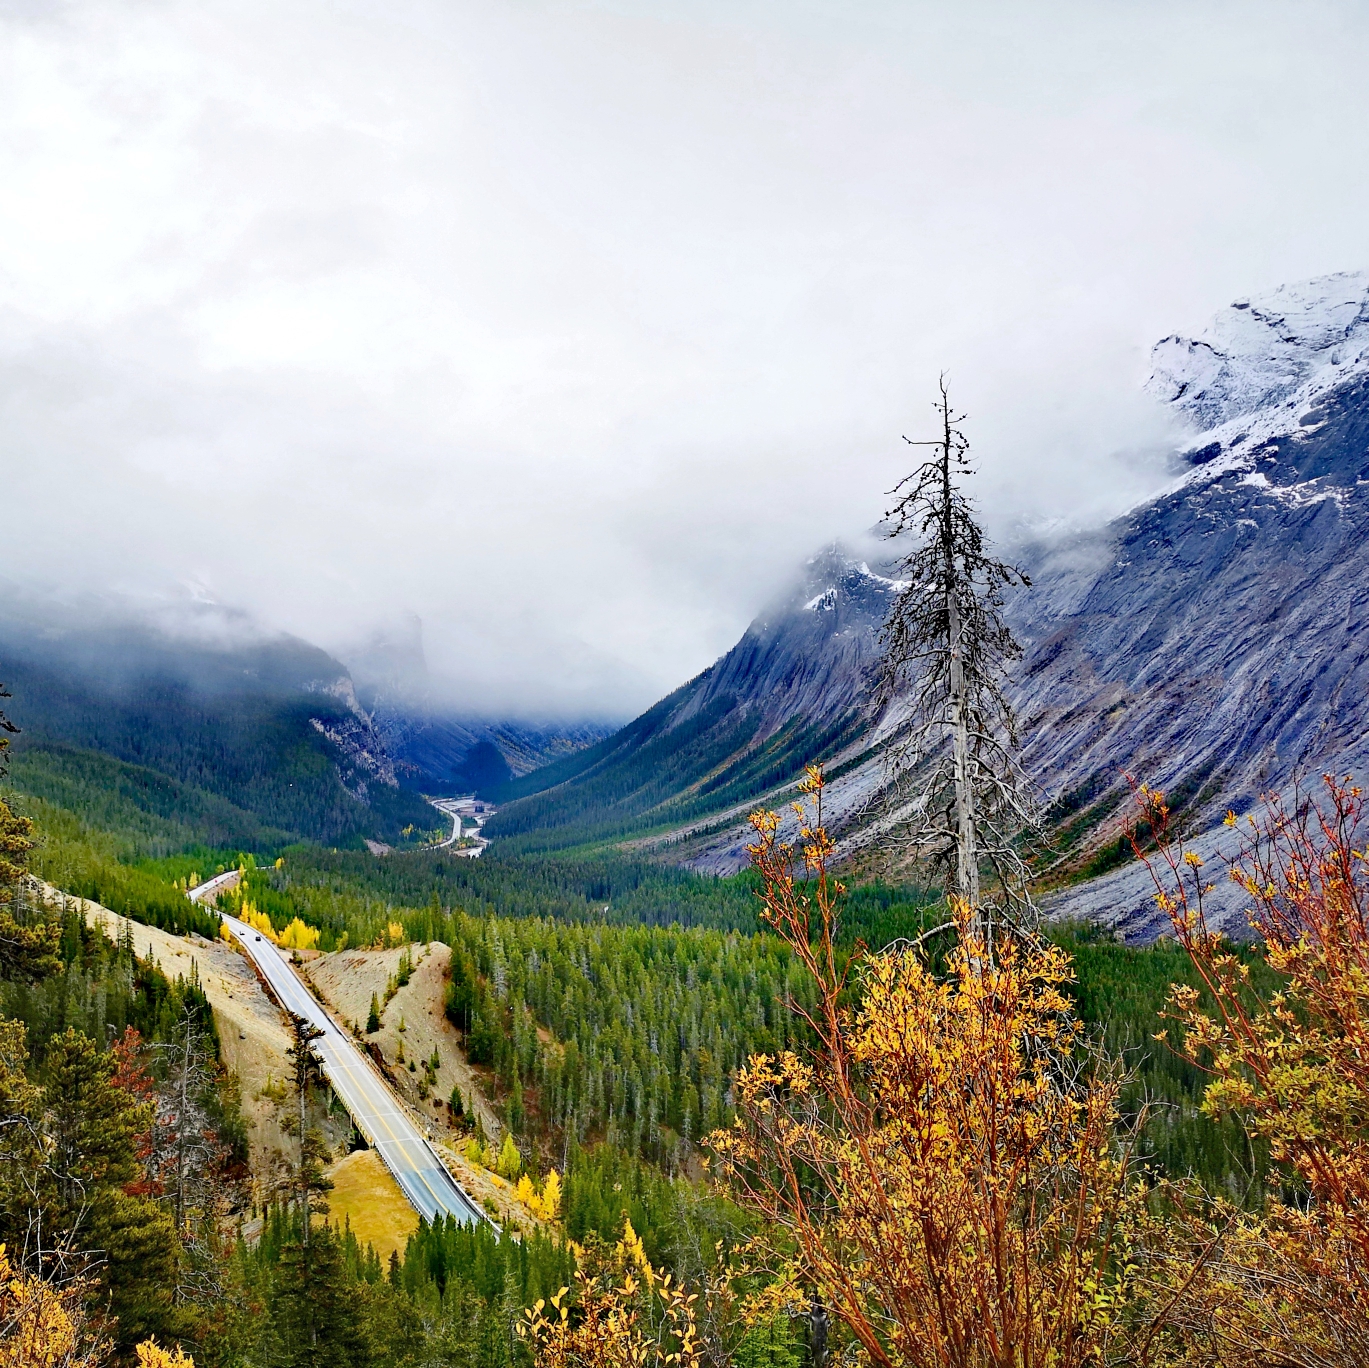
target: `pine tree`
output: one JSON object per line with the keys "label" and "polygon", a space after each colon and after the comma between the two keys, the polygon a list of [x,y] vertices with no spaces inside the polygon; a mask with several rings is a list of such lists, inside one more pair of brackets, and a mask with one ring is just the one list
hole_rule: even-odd
{"label": "pine tree", "polygon": [[[311,1239],[311,1199],[332,1189],[333,1184],[324,1171],[329,1156],[325,1142],[318,1129],[307,1125],[307,1100],[310,1085],[317,1073],[317,1062],[312,1051],[312,1042],[322,1037],[325,1033],[301,1016],[291,1013],[291,1024],[294,1044],[287,1051],[293,1062],[293,1078],[298,1110],[292,1129],[299,1135],[299,1165],[289,1180],[302,1213],[302,1240],[307,1255]],[[326,1205],[316,1209],[327,1212]]]}
{"label": "pine tree", "polygon": [[365,1029],[368,1034],[373,1034],[381,1030],[380,1008],[377,996],[373,992]]}
{"label": "pine tree", "polygon": [[[57,952],[60,939],[60,925],[32,912],[28,916],[16,915],[16,905],[29,854],[32,849],[33,821],[16,813],[0,798],[0,977],[37,980],[55,973],[60,963]],[[9,773],[4,755],[10,744],[10,736],[20,731],[0,708],[0,778]],[[11,697],[0,684],[0,698]]]}
{"label": "pine tree", "polygon": [[933,447],[933,455],[894,489],[895,503],[886,515],[886,534],[893,541],[913,536],[918,544],[898,558],[898,572],[905,581],[883,628],[882,697],[889,703],[912,687],[912,726],[898,748],[894,765],[894,799],[911,851],[944,874],[948,889],[975,910],[977,935],[987,931],[981,899],[981,864],[990,867],[1004,912],[1019,916],[1031,908],[1027,887],[1030,869],[1020,850],[1023,835],[1037,826],[1030,793],[1017,759],[1017,722],[1004,688],[1006,669],[1022,652],[1001,614],[1007,588],[1030,583],[1025,573],[987,554],[983,530],[959,482],[972,471],[968,444],[951,405],[943,375],[936,409],[943,429],[939,439],[909,444]]}
{"label": "pine tree", "polygon": [[308,1241],[301,1235],[283,1246],[277,1277],[274,1311],[277,1331],[283,1347],[285,1364],[292,1368],[360,1368],[371,1360],[363,1338],[355,1287],[346,1271],[335,1232],[323,1225]]}
{"label": "pine tree", "polygon": [[133,1138],[151,1124],[151,1107],[137,1102],[111,1083],[117,1064],[114,1054],[101,1051],[92,1039],[71,1028],[49,1044],[47,1073],[45,1129],[51,1141],[50,1163],[61,1218],[66,1228],[74,1230],[83,1222],[100,1189],[130,1183],[138,1173]]}
{"label": "pine tree", "polygon": [[120,1057],[113,1051],[101,1051],[93,1040],[71,1028],[49,1044],[43,1128],[48,1142],[47,1167],[54,1183],[53,1213],[58,1231],[69,1248],[102,1250],[101,1283],[112,1312],[118,1317],[116,1343],[125,1350],[149,1335],[175,1339],[190,1332],[194,1320],[188,1309],[175,1305],[179,1246],[171,1217],[152,1197],[135,1190],[140,1173],[136,1144],[152,1123],[152,1106],[115,1083]]}
{"label": "pine tree", "polygon": [[41,1088],[29,1078],[26,1066],[29,1060],[25,1024],[0,1017],[0,1243],[6,1244],[17,1259],[33,1258],[40,1266],[44,1250],[56,1237],[41,1221],[30,1221],[30,1213],[42,1214],[40,1187],[46,1184],[42,1127],[43,1094]]}

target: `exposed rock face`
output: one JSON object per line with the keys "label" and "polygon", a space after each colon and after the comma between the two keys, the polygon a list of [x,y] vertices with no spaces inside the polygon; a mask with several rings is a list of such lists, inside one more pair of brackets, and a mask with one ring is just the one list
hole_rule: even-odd
{"label": "exposed rock face", "polygon": [[[1369,274],[1331,276],[1235,303],[1199,339],[1167,338],[1156,346],[1150,390],[1203,428],[1180,453],[1187,468],[1168,490],[1095,534],[1023,552],[1035,584],[1009,604],[1009,618],[1027,650],[1012,682],[1030,768],[1055,822],[1083,833],[1084,850],[1113,842],[1128,802],[1128,772],[1168,791],[1204,851],[1220,851],[1225,809],[1248,810],[1265,793],[1331,769],[1365,772],[1369,744]],[[881,743],[901,720],[898,708],[876,719],[869,705],[878,631],[895,586],[835,547],[812,561],[794,596],[757,620],[732,652],[646,716],[660,732],[726,698],[731,716],[746,710],[764,720],[749,743],[801,720],[859,716],[860,724],[829,740],[828,818],[851,844],[878,831],[884,760]],[[1053,911],[1111,922],[1135,940],[1165,929],[1144,870],[1132,864],[1055,896]],[[746,864],[745,801],[671,834],[683,859],[700,870],[727,872]],[[1241,926],[1234,889],[1218,878],[1217,911]],[[788,755],[791,781],[816,750]]]}
{"label": "exposed rock face", "polygon": [[[1266,792],[1285,789],[1299,777],[1316,782],[1323,769],[1363,773],[1369,753],[1369,548],[1369,275],[1328,277],[1233,305],[1195,342],[1170,338],[1158,345],[1152,389],[1212,426],[1191,441],[1184,453],[1193,467],[1170,489],[1087,544],[1039,554],[1036,589],[1014,605],[1018,626],[1032,645],[1016,683],[1031,767],[1050,796],[1068,795],[1079,810],[1121,798],[1123,770],[1177,793],[1205,851],[1222,850],[1220,815],[1228,806],[1245,812]],[[1136,939],[1164,929],[1143,871],[1132,866],[1057,898],[1056,911],[1112,921]],[[1240,929],[1236,891],[1219,877],[1218,908]]]}
{"label": "exposed rock face", "polygon": [[755,741],[763,741],[796,716],[810,725],[836,724],[867,705],[873,668],[878,658],[878,635],[901,583],[879,574],[837,542],[809,560],[795,588],[753,622],[737,645],[693,682],[686,697],[672,713],[670,725],[677,725],[722,699],[734,699],[734,706],[755,709],[761,718]]}

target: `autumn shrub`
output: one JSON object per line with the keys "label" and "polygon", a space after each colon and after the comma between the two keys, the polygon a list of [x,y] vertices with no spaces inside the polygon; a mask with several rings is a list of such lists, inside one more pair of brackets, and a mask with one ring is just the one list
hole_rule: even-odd
{"label": "autumn shrub", "polygon": [[800,850],[781,840],[778,816],[758,812],[751,854],[764,886],[764,918],[788,944],[816,986],[816,1007],[802,1013],[815,1043],[809,1051],[754,1056],[736,1078],[736,1123],[710,1139],[718,1167],[738,1201],[760,1218],[766,1258],[834,1314],[865,1360],[878,1365],[1083,1365],[1105,1361],[1127,1337],[1128,1263],[1120,1256],[1123,1228],[1134,1207],[1126,1152],[1116,1144],[1120,1076],[1089,1058],[1064,990],[1071,972],[1065,952],[1035,939],[1000,935],[991,955],[964,901],[952,904],[959,938],[936,975],[917,945],[843,958],[834,939],[843,887],[828,873],[834,847],[821,823],[822,776],[812,769],[799,805]]}
{"label": "autumn shrub", "polygon": [[547,1301],[539,1298],[518,1326],[519,1337],[529,1345],[537,1368],[701,1368],[708,1358],[699,1323],[699,1293],[686,1291],[672,1276],[653,1267],[629,1221],[625,1221],[623,1237],[613,1249],[590,1256],[590,1267],[578,1269],[574,1291],[565,1286]]}
{"label": "autumn shrub", "polygon": [[1264,1141],[1284,1176],[1285,1192],[1257,1217],[1213,1203],[1188,1213],[1182,1239],[1148,1262],[1147,1277],[1176,1288],[1171,1316],[1192,1344],[1203,1340],[1222,1364],[1369,1364],[1369,907],[1368,823],[1362,789],[1328,774],[1319,801],[1295,792],[1290,800],[1267,799],[1261,816],[1226,820],[1244,839],[1227,873],[1250,899],[1249,919],[1279,984],[1266,989],[1207,917],[1214,886],[1199,855],[1174,838],[1164,795],[1143,786],[1136,791],[1142,817],[1156,837],[1152,849],[1136,848],[1155,878],[1157,896],[1198,973],[1202,988],[1176,984],[1169,997],[1175,1049],[1210,1076],[1203,1105],[1210,1116],[1237,1116],[1251,1136]]}

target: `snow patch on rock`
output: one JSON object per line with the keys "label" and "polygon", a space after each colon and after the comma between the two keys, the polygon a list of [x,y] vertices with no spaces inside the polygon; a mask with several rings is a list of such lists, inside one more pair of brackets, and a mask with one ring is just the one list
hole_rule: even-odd
{"label": "snow patch on rock", "polygon": [[1197,339],[1173,335],[1158,342],[1152,352],[1153,372],[1145,388],[1208,430],[1282,403],[1314,380],[1339,381],[1348,371],[1369,368],[1369,271],[1339,273],[1282,286],[1262,296],[1240,300],[1220,312]]}

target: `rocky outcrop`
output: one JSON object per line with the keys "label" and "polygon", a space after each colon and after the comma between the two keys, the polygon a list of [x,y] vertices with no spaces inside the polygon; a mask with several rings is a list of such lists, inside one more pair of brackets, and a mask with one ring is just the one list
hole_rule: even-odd
{"label": "rocky outcrop", "polygon": [[[1189,469],[1163,494],[1085,543],[1039,551],[1035,589],[1013,607],[1030,649],[1016,682],[1031,769],[1063,815],[1093,811],[1104,834],[1124,798],[1124,771],[1166,788],[1184,810],[1185,824],[1216,863],[1226,848],[1219,819],[1228,807],[1245,812],[1265,793],[1317,780],[1323,769],[1364,773],[1369,749],[1369,275],[1340,275],[1237,302],[1198,340],[1167,339],[1158,346],[1151,389],[1211,427],[1195,435],[1182,452]],[[1164,929],[1143,870],[1133,866],[1059,895],[1055,910],[1112,922],[1136,939]],[[1242,912],[1233,888],[1218,879],[1218,911],[1239,931]]]}

